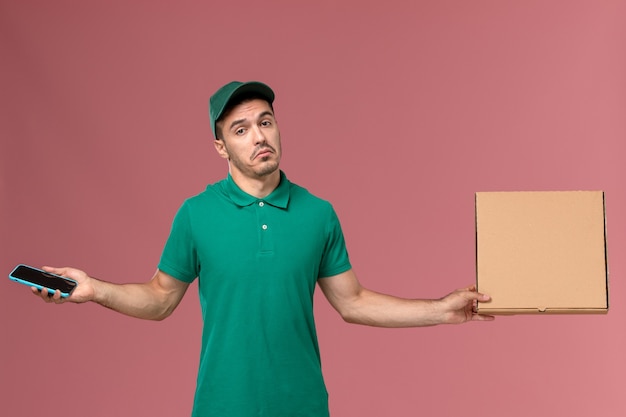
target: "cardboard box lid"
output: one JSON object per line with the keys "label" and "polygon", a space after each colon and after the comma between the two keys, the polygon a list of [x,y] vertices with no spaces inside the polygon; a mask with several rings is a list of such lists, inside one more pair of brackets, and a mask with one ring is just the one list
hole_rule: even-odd
{"label": "cardboard box lid", "polygon": [[492,301],[478,304],[478,312],[485,314],[564,313],[606,313],[608,309],[608,287],[605,226],[604,193],[600,191],[562,191],[552,192],[476,192],[476,225],[477,287],[479,291],[490,294]]}

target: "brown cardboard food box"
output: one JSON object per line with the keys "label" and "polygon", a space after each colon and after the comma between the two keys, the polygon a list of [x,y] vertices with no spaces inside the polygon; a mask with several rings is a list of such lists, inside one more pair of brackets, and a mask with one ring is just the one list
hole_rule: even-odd
{"label": "brown cardboard food box", "polygon": [[478,312],[482,314],[608,313],[608,279],[604,195],[603,191],[585,191],[525,192],[476,192],[476,250],[477,290],[491,296],[491,301],[478,304]]}

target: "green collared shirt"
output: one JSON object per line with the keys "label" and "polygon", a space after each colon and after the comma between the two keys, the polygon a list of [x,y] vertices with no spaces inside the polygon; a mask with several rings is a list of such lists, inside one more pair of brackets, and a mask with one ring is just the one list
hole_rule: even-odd
{"label": "green collared shirt", "polygon": [[193,415],[199,417],[223,416],[234,417],[266,416],[277,417],[322,417],[328,415],[328,399],[321,372],[319,351],[313,315],[313,295],[317,279],[337,275],[351,268],[340,225],[332,206],[289,181],[282,172],[278,188],[262,200],[243,192],[230,177],[207,187],[204,192],[185,201],[176,216],[159,265],[160,270],[182,281],[191,282],[198,276],[200,297],[204,322],[201,356]]}

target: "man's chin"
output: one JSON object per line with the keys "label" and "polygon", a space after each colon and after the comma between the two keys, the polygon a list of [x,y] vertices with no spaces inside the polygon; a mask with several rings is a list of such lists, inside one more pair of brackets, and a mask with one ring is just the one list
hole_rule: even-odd
{"label": "man's chin", "polygon": [[[273,161],[272,162],[268,162],[258,169],[254,171],[256,171],[257,176],[261,177],[265,177],[272,174],[278,170],[279,166],[278,162]],[[262,161],[265,162],[267,161]]]}

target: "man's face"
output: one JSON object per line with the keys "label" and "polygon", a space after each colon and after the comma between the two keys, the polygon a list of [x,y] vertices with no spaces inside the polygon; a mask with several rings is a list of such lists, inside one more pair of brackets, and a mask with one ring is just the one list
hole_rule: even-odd
{"label": "man's face", "polygon": [[279,165],[281,154],[280,134],[271,106],[263,99],[254,99],[241,103],[233,108],[228,115],[219,122],[217,127],[221,129],[222,139],[215,141],[215,147],[219,154],[230,161],[231,176],[243,175],[248,178],[260,179],[276,171]]}

